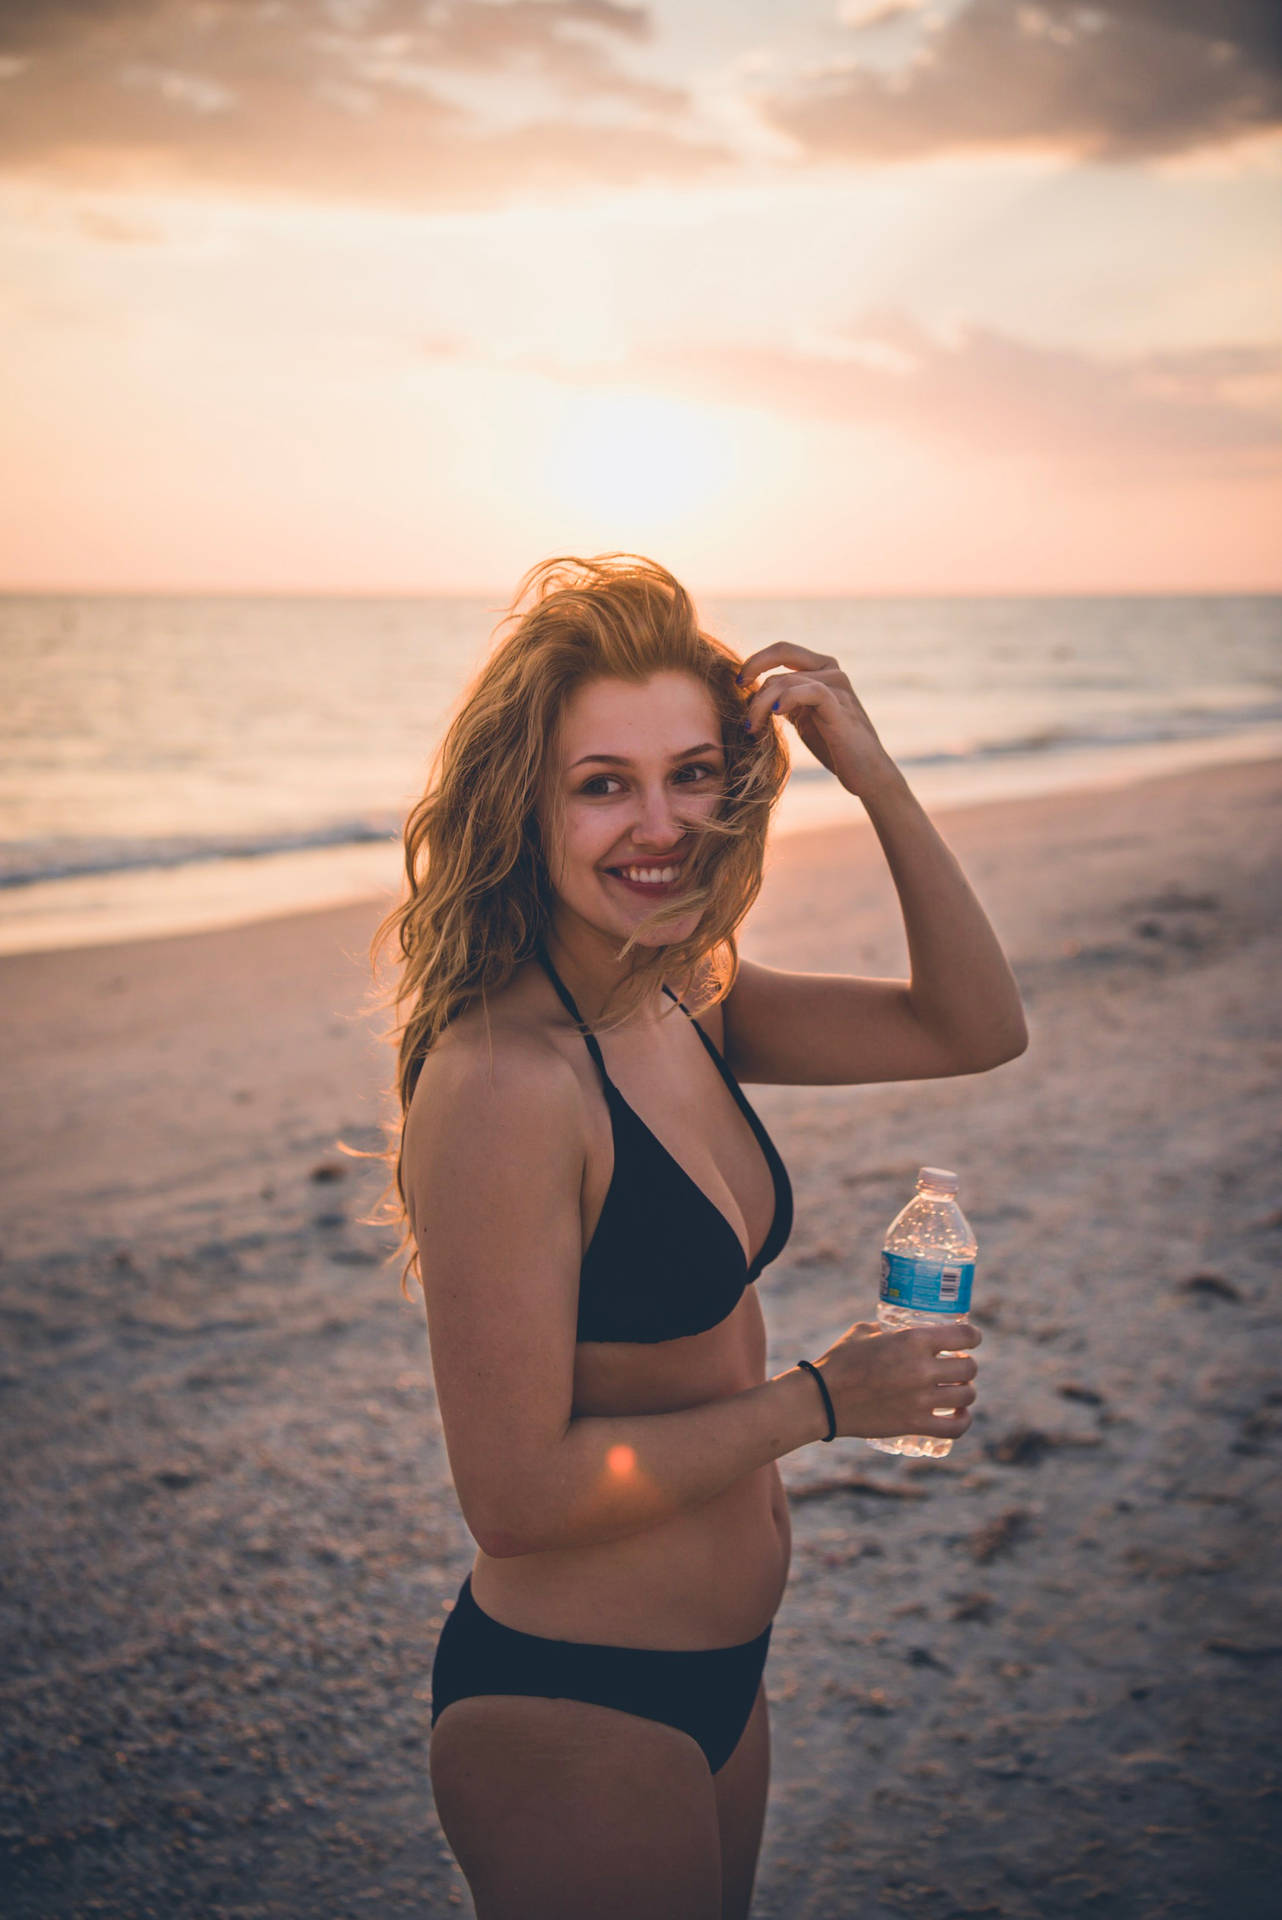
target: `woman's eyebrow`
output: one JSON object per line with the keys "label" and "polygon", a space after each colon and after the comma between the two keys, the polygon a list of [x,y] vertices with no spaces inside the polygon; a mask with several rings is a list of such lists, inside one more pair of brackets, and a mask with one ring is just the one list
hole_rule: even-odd
{"label": "woman's eyebrow", "polygon": [[[632,764],[626,756],[595,753],[583,757],[571,764],[571,770],[588,762],[624,766]],[[710,752],[718,752],[722,750],[720,743],[707,741],[678,752],[670,756],[672,762],[686,759],[698,753]]]}

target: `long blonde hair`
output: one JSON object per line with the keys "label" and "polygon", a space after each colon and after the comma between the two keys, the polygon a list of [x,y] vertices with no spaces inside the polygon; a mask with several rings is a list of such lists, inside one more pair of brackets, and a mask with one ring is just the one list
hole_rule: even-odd
{"label": "long blonde hair", "polygon": [[[407,894],[382,922],[372,942],[375,961],[394,943],[398,975],[393,993],[400,1119],[386,1154],[394,1179],[387,1196],[407,1254],[401,1287],[418,1265],[408,1224],[403,1168],[403,1124],[425,1058],[444,1029],[465,1007],[502,988],[534,952],[550,920],[554,897],[537,816],[540,799],[550,792],[561,714],[572,692],[587,681],[611,677],[640,684],[663,670],[687,673],[707,688],[720,722],[726,774],[715,816],[699,822],[682,900],[651,913],[620,950],[633,958],[617,994],[622,1019],[667,980],[705,1009],[729,993],[737,967],[736,930],[760,890],[769,817],[789,771],[786,747],[772,719],[749,736],[743,726],[749,690],[737,684],[740,662],[726,645],[701,631],[688,593],[666,569],[638,555],[611,554],[592,558],[550,558],[527,574],[499,631],[510,626],[467,689],[436,755],[426,791],[408,815],[403,835]],[[695,928],[682,941],[636,948],[637,933],[688,913],[693,899],[702,906]]]}

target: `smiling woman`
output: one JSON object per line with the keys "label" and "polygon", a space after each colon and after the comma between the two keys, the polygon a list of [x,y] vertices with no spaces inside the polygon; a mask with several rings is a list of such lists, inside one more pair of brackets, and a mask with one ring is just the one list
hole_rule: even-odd
{"label": "smiling woman", "polygon": [[[699,627],[690,598],[667,570],[631,555],[547,562],[461,706],[406,831],[407,897],[386,924],[402,954],[397,1190],[424,1293],[437,1399],[457,1495],[478,1551],[437,1642],[432,1678],[431,1780],[439,1817],[485,1920],[746,1920],[764,1818],[770,1749],[763,1672],[789,1565],[789,1524],[778,1459],[837,1434],[959,1436],[970,1423],[976,1330],[853,1326],[818,1358],[766,1379],[766,1327],[754,1285],[787,1244],[794,1202],[784,1162],[739,1082],[904,1078],[984,1070],[1023,1048],[1015,985],[977,901],[895,770],[837,662],[784,642],[742,663]],[[873,815],[911,920],[914,984],[799,975],[738,964],[735,934],[761,883],[767,825],[788,768],[777,713]]]}
{"label": "smiling woman", "polygon": [[[583,908],[605,904],[594,899],[598,877],[631,896],[657,904],[673,901],[690,890],[686,868],[704,823],[714,818],[724,799],[726,752],[720,739],[694,739],[694,744],[672,751],[667,742],[709,732],[708,698],[699,683],[683,672],[660,672],[649,680],[645,704],[637,703],[634,687],[617,680],[595,680],[581,686],[567,703],[561,726],[562,752],[569,777],[558,795],[556,844],[561,858],[553,878],[563,899],[573,902],[577,877],[594,881]],[[579,756],[578,747],[607,739],[623,751],[604,752],[595,746]]]}

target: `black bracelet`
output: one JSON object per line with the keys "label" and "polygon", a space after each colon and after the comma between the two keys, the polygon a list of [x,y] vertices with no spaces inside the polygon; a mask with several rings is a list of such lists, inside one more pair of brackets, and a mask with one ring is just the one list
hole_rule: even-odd
{"label": "black bracelet", "polygon": [[828,1389],[818,1368],[814,1363],[803,1359],[795,1364],[810,1373],[817,1383],[826,1411],[829,1423],[829,1432],[821,1437],[826,1441],[832,1441],[837,1435],[837,1424],[834,1406]]}

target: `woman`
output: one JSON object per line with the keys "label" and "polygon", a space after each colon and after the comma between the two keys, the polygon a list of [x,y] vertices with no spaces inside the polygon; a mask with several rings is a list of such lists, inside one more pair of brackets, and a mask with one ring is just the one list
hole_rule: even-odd
{"label": "woman", "polygon": [[[423,1284],[438,1401],[456,1489],[478,1553],[440,1637],[433,1672],[431,1775],[437,1811],[484,1920],[739,1920],[748,1913],[768,1789],[765,1653],[789,1568],[789,1519],[776,1461],[801,1446],[837,1435],[964,1434],[974,1396],[976,1330],[850,1328],[826,1353],[766,1381],[763,1316],[752,1282],[787,1240],[792,1206],[786,1170],[738,1082],[850,1083],[977,1073],[1012,1058],[1027,1045],[1018,992],[985,913],[887,754],[837,662],[784,642],[740,661],[699,629],[690,600],[669,572],[643,559],[549,561],[526,581],[531,599],[470,689],[442,747],[434,782],[406,825],[409,898],[388,921],[403,954],[398,1182]],[[736,960],[735,931],[759,889],[767,823],[788,769],[775,715],[784,717],[873,818],[903,904],[912,983],[779,972]]]}

